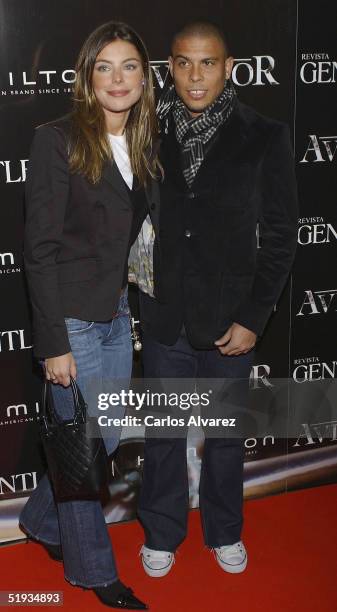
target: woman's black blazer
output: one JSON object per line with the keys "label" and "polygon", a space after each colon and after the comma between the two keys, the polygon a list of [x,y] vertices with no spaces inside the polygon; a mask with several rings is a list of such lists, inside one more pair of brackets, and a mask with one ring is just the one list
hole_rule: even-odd
{"label": "woman's black blazer", "polygon": [[[125,261],[127,257],[133,213],[131,201],[125,184],[114,161],[105,164],[101,180],[94,186],[82,175],[69,172],[67,139],[72,121],[67,117],[58,121],[37,127],[31,150],[26,187],[26,218],[24,248],[24,259],[33,313],[34,352],[37,356],[46,358],[65,354],[71,350],[64,319],[68,317],[91,321],[106,321],[111,319],[119,301]],[[156,230],[158,224],[159,204],[156,182],[151,181],[146,191],[153,224]]]}

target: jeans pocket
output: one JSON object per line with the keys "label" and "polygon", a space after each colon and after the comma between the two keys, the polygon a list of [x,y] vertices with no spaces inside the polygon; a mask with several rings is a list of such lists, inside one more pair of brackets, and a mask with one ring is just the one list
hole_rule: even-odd
{"label": "jeans pocket", "polygon": [[93,321],[88,321],[72,318],[65,318],[65,321],[67,329],[68,334],[76,334],[83,333],[89,330],[94,326],[95,322]]}

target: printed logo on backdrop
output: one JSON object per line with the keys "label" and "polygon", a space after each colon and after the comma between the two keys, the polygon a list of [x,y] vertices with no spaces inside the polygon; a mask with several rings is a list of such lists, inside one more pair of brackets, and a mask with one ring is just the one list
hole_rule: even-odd
{"label": "printed logo on backdrop", "polygon": [[332,84],[336,83],[337,69],[337,61],[331,59],[328,53],[320,52],[322,53],[302,53],[301,56],[302,63],[299,69],[300,80],[304,83],[310,85],[315,83],[320,84]]}
{"label": "printed logo on backdrop", "polygon": [[276,85],[280,84],[274,75],[275,65],[275,58],[269,55],[253,55],[252,57],[244,58],[237,58],[234,60],[234,64],[232,72],[232,81],[238,86],[244,86],[251,85],[255,86]]}
{"label": "printed logo on backdrop", "polygon": [[[50,69],[37,70],[33,77],[27,69],[20,72],[8,71],[6,77],[0,84],[0,96],[4,97],[46,95],[68,95],[74,92],[74,83],[76,79],[76,74],[74,69],[68,68],[62,71]],[[270,55],[254,55],[250,57],[235,59],[232,75],[233,82],[238,86],[244,86],[251,85],[255,86],[278,85],[279,83],[274,73],[275,69],[275,58]],[[152,60],[150,63],[153,73],[155,85],[161,90],[165,86],[169,73],[168,63],[167,60]]]}
{"label": "printed logo on backdrop", "polygon": [[304,447],[322,445],[323,442],[336,443],[337,441],[337,420],[327,421],[316,423],[302,423],[297,440],[292,446],[295,447]]}
{"label": "printed logo on backdrop", "polygon": [[38,70],[33,78],[28,71],[16,72],[8,71],[6,81],[0,84],[0,95],[3,97],[45,95],[51,95],[70,94],[74,92],[73,85],[76,73],[73,69],[66,69],[60,72],[47,69],[49,70]]}
{"label": "printed logo on backdrop", "polygon": [[[244,86],[251,85],[255,86],[274,85],[280,85],[274,74],[275,68],[275,58],[270,55],[254,55],[247,58],[238,58],[234,59],[234,64],[232,72],[232,79],[235,85],[240,86]],[[150,61],[155,79],[155,83],[160,89],[164,89],[169,73],[168,61]]]}
{"label": "printed logo on backdrop", "polygon": [[28,159],[22,159],[18,160],[0,160],[0,182],[8,184],[9,183],[20,183],[26,181]]}
{"label": "printed logo on backdrop", "polygon": [[299,163],[321,163],[332,162],[336,159],[337,143],[337,136],[321,136],[313,134],[309,134],[307,145],[303,156]]}
{"label": "printed logo on backdrop", "polygon": [[25,329],[17,329],[13,330],[0,331],[0,353],[22,350],[31,349],[32,345],[28,344],[25,335]]}
{"label": "printed logo on backdrop", "polygon": [[[270,380],[271,368],[269,364],[256,364],[252,366],[249,379],[249,386],[251,390],[271,388],[274,386]],[[260,454],[262,450],[268,447],[273,447],[275,444],[275,436],[271,434],[267,434],[262,437],[257,438],[255,437],[251,437],[245,438],[244,446],[245,448],[245,458]]]}
{"label": "printed logo on backdrop", "polygon": [[313,357],[303,357],[294,359],[294,366],[292,374],[293,380],[297,383],[302,383],[336,378],[337,370],[337,360],[326,361],[322,361],[319,357],[315,356]]}
{"label": "printed logo on backdrop", "polygon": [[332,311],[337,312],[337,289],[317,290],[316,291],[308,289],[304,291],[304,298],[300,305],[300,306],[296,313],[297,317],[301,316],[324,315]]}
{"label": "printed logo on backdrop", "polygon": [[250,389],[260,389],[265,387],[269,388],[274,386],[270,380],[271,367],[267,364],[257,364],[253,365],[251,369],[249,383]]}
{"label": "printed logo on backdrop", "polygon": [[21,267],[16,263],[15,258],[16,260],[14,253],[10,252],[0,252],[0,278],[4,275],[15,274],[21,272]]}
{"label": "printed logo on backdrop", "polygon": [[305,356],[294,359],[292,377],[295,383],[301,385],[305,383],[317,383],[310,391],[310,397],[303,394],[297,397],[293,407],[298,425],[294,441],[291,446],[295,449],[303,449],[336,444],[337,440],[337,428],[335,395],[336,387],[333,381],[337,375],[337,360],[325,360],[317,356]]}
{"label": "printed logo on backdrop", "polygon": [[260,438],[253,437],[245,438],[244,446],[245,450],[245,457],[249,457],[255,455],[259,455],[263,448],[272,447],[275,445],[275,436],[271,434],[268,434]]}
{"label": "printed logo on backdrop", "polygon": [[[254,86],[265,85],[278,85],[279,83],[274,74],[275,66],[275,58],[270,55],[254,55],[247,58],[238,58],[234,59],[234,66],[232,72],[232,79],[234,83],[239,86],[256,85]],[[167,60],[161,60],[157,61],[149,61],[153,72],[155,84],[160,89],[164,88],[169,75],[169,69]]]}
{"label": "printed logo on backdrop", "polygon": [[15,425],[38,422],[39,420],[39,403],[40,402],[36,401],[31,404],[25,403],[12,404],[8,406],[1,408],[0,413],[0,426],[1,428],[10,426]]}
{"label": "printed logo on backdrop", "polygon": [[320,216],[316,217],[303,217],[299,219],[298,238],[298,244],[305,246],[313,244],[325,244],[334,243],[337,239],[337,230],[332,223],[327,222],[325,218]]}
{"label": "printed logo on backdrop", "polygon": [[16,474],[0,476],[0,495],[6,496],[12,494],[34,490],[37,486],[37,472],[28,472],[26,473]]}

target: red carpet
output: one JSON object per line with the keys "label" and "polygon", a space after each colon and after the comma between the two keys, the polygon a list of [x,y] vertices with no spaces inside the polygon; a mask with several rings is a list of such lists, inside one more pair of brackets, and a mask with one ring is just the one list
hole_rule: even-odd
{"label": "red carpet", "polygon": [[[225,610],[229,612],[337,612],[337,523],[336,519],[337,485],[332,485],[246,502],[244,539],[248,550],[249,560],[247,570],[241,575],[225,574],[216,563],[212,554],[203,545],[198,511],[190,512],[189,536],[178,553],[176,563],[169,575],[161,579],[152,579],[144,575],[138,554],[142,541],[142,531],[137,522],[113,526],[109,530],[114,543],[121,579],[133,587],[137,595],[149,603],[152,612],[215,612]],[[0,548],[1,590],[59,590],[64,592],[64,606],[60,609],[66,612],[91,612],[108,609],[100,604],[92,594],[71,586],[63,581],[62,565],[51,560],[39,545],[30,543]],[[39,609],[53,609],[39,605]]]}

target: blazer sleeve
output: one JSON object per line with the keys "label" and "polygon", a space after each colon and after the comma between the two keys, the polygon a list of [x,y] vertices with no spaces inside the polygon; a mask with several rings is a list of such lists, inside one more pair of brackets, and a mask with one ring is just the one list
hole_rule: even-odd
{"label": "blazer sleeve", "polygon": [[262,334],[275,304],[279,298],[288,276],[294,259],[297,241],[297,227],[298,213],[297,192],[293,153],[290,141],[289,127],[283,124],[278,124],[268,145],[262,167],[262,178],[260,222],[262,245],[257,252],[256,270],[252,287],[248,296],[233,314],[232,320],[253,331],[258,335]]}
{"label": "blazer sleeve", "polygon": [[31,148],[26,187],[26,218],[24,240],[24,261],[32,308],[34,353],[41,358],[59,356],[71,352],[58,286],[57,257],[61,245],[65,213],[69,194],[69,176],[67,148],[64,134],[61,130],[49,125],[37,127]]}

